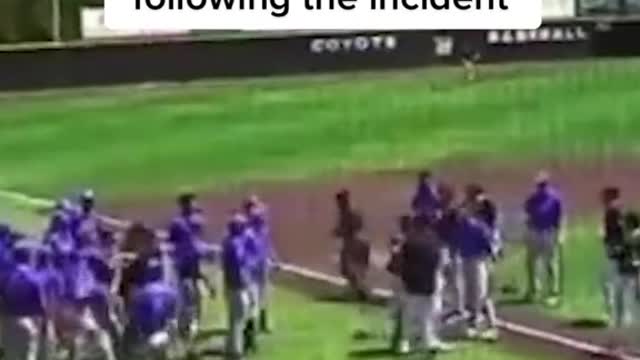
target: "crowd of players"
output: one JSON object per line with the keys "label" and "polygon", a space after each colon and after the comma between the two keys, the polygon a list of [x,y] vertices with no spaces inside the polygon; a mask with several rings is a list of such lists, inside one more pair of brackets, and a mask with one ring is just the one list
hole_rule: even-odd
{"label": "crowd of players", "polygon": [[[412,200],[410,213],[399,218],[398,233],[391,237],[389,258],[386,269],[392,278],[393,298],[391,302],[392,326],[391,346],[397,352],[406,353],[417,347],[435,351],[446,351],[452,348],[451,344],[442,341],[440,334],[443,324],[462,323],[464,335],[470,338],[494,341],[498,339],[494,301],[492,297],[492,269],[503,253],[503,238],[497,205],[480,185],[470,184],[459,194],[449,185],[438,181],[428,170],[419,175],[418,185]],[[548,173],[542,172],[536,177],[534,188],[523,203],[526,257],[526,300],[532,302],[542,300],[549,305],[559,305],[564,285],[563,253],[565,213],[563,200],[558,189],[551,184]],[[605,297],[612,323],[617,326],[629,325],[640,296],[639,275],[640,261],[640,223],[635,212],[622,210],[619,188],[611,187],[601,191],[605,214],[602,236],[607,254],[604,283]],[[334,234],[342,241],[341,270],[356,295],[361,299],[366,298],[369,293],[366,281],[370,255],[370,243],[361,235],[364,225],[362,213],[353,207],[348,190],[337,193],[338,223]]]}
{"label": "crowd of players", "polygon": [[87,191],[75,202],[64,200],[57,203],[45,232],[40,239],[14,232],[8,225],[0,225],[0,338],[5,360],[87,359],[96,355],[105,360],[126,359],[162,359],[194,355],[194,340],[199,331],[201,295],[201,288],[207,288],[212,296],[216,295],[215,281],[205,266],[208,260],[220,259],[224,281],[223,295],[228,316],[228,332],[225,349],[228,358],[238,359],[257,349],[257,339],[260,332],[270,332],[267,304],[269,271],[277,265],[271,243],[266,207],[256,196],[251,197],[231,217],[219,247],[205,239],[205,226],[203,214],[193,193],[182,193],[178,199],[178,212],[164,231],[156,231],[139,222],[131,224],[125,231],[115,231],[96,213],[94,193]]}
{"label": "crowd of players", "polygon": [[[270,273],[279,267],[271,242],[266,206],[255,196],[247,199],[228,221],[222,241],[217,243],[206,240],[204,215],[191,192],[178,196],[178,212],[163,231],[157,231],[137,222],[115,232],[96,212],[94,194],[88,190],[74,202],[64,200],[57,203],[44,234],[37,238],[16,233],[9,226],[0,224],[0,342],[6,359],[42,360],[63,357],[73,360],[86,358],[97,352],[105,359],[166,359],[175,354],[190,355],[200,324],[202,287],[215,297],[217,289],[206,264],[218,260],[223,272],[223,287],[228,329],[224,351],[228,358],[239,359],[256,350],[259,333],[269,332],[268,293]],[[441,340],[442,323],[464,323],[464,333],[467,337],[495,341],[499,337],[491,288],[493,264],[502,256],[503,244],[498,207],[482,187],[476,184],[468,185],[461,194],[426,171],[420,174],[410,213],[399,218],[398,232],[391,237],[389,261],[385,267],[393,280],[391,347],[401,354],[423,346],[431,351],[448,351],[452,346]],[[561,261],[565,217],[563,200],[545,172],[536,177],[534,188],[524,202],[526,237],[527,300],[533,301],[543,296],[548,304],[558,303],[562,293]],[[630,324],[640,291],[640,219],[635,212],[624,209],[619,188],[607,187],[600,196],[604,206],[603,236],[606,253],[604,291],[613,324],[622,326]],[[368,299],[367,275],[371,249],[368,241],[361,234],[364,224],[362,213],[354,208],[348,190],[342,190],[336,196],[338,220],[333,234],[341,240],[340,270],[360,300]]]}

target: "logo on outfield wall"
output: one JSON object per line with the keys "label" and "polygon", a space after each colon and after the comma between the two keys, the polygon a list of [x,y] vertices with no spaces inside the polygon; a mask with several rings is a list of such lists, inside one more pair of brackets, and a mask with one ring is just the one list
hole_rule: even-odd
{"label": "logo on outfield wall", "polygon": [[533,43],[564,42],[577,42],[587,40],[589,36],[586,30],[580,25],[574,26],[544,26],[534,30],[495,30],[487,32],[487,42],[490,44],[512,44]]}
{"label": "logo on outfield wall", "polygon": [[454,45],[454,41],[453,37],[449,36],[434,36],[433,40],[434,44],[434,52],[436,56],[441,57],[445,57],[453,55]]}
{"label": "logo on outfield wall", "polygon": [[397,38],[392,35],[372,35],[366,36],[347,37],[318,38],[310,40],[309,47],[310,51],[315,54],[332,53],[361,53],[379,51],[387,51],[396,49],[397,45]]}

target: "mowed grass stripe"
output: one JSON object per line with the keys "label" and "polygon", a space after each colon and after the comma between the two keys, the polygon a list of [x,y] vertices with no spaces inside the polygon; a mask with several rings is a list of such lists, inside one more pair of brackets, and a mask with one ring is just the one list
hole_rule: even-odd
{"label": "mowed grass stripe", "polygon": [[640,123],[632,120],[640,115],[639,61],[562,64],[558,66],[528,65],[489,68],[476,83],[463,82],[459,70],[420,70],[393,75],[338,77],[325,81],[300,78],[219,85],[176,86],[154,89],[135,87],[110,91],[93,91],[5,98],[0,109],[1,187],[51,194],[91,184],[111,196],[141,193],[152,194],[187,184],[197,187],[209,187],[253,179],[311,176],[353,170],[416,166],[465,153],[487,153],[499,158],[530,157],[577,157],[612,152],[636,152],[635,134],[640,128]]}

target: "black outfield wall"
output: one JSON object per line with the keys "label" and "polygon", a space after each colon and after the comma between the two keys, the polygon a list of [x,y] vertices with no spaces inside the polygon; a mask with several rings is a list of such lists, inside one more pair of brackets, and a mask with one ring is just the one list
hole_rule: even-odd
{"label": "black outfield wall", "polygon": [[[185,81],[204,78],[266,76],[270,75],[398,68],[459,63],[462,55],[478,53],[483,62],[567,59],[583,58],[595,55],[607,55],[611,49],[594,45],[609,43],[612,36],[624,39],[611,44],[622,44],[630,39],[629,31],[638,34],[640,24],[615,30],[617,26],[611,26],[607,37],[595,31],[592,22],[552,22],[534,31],[411,31],[350,34],[312,35],[278,38],[244,39],[209,41],[180,41],[139,44],[115,44],[96,46],[84,46],[0,52],[0,90],[19,90],[164,81]],[[611,46],[618,52],[619,46]]]}

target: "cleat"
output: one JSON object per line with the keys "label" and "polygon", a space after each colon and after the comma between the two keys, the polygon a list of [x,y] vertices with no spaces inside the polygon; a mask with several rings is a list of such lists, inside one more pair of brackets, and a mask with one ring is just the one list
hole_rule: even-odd
{"label": "cleat", "polygon": [[465,331],[465,336],[469,339],[476,339],[479,335],[479,333],[477,329],[473,327],[468,327]]}
{"label": "cleat", "polygon": [[455,350],[455,346],[451,344],[444,342],[438,342],[427,347],[427,350],[432,353],[443,353],[450,352],[454,350]]}
{"label": "cleat", "polygon": [[545,300],[545,305],[550,307],[554,307],[558,306],[560,302],[560,298],[559,297],[555,295],[550,295],[552,296],[548,296]]}
{"label": "cleat", "polygon": [[396,350],[396,353],[401,355],[405,355],[410,353],[410,346],[409,341],[405,340],[402,340]]}
{"label": "cleat", "polygon": [[499,338],[499,332],[497,328],[490,328],[480,333],[478,336],[479,339],[490,342],[494,342],[498,340]]}

